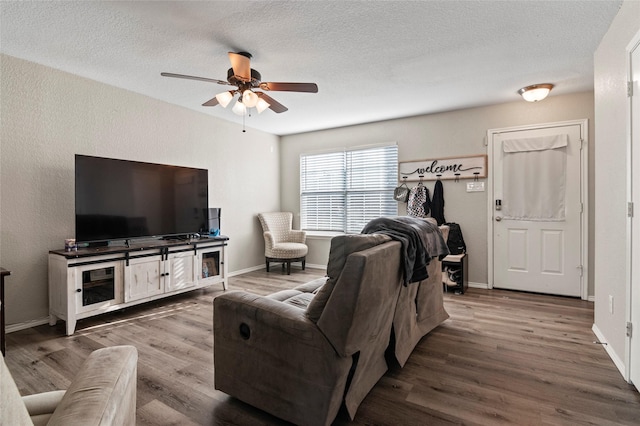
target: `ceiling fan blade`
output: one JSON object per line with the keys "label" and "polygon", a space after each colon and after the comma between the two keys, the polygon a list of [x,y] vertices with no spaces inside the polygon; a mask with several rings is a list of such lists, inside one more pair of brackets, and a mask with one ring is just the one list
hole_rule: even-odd
{"label": "ceiling fan blade", "polygon": [[229,52],[228,54],[232,67],[234,74],[236,78],[242,81],[247,82],[251,81],[250,57],[237,53],[233,52]]}
{"label": "ceiling fan blade", "polygon": [[215,97],[202,104],[202,106],[216,106],[220,103],[219,102],[216,97]]}
{"label": "ceiling fan blade", "polygon": [[318,88],[317,84],[313,83],[295,83],[273,82],[264,82],[259,85],[262,90],[273,91],[286,91],[299,92],[316,93],[318,92]]}
{"label": "ceiling fan blade", "polygon": [[277,101],[266,94],[261,92],[256,92],[256,94],[262,98],[268,103],[269,103],[269,108],[275,112],[278,113],[287,112],[288,108],[278,102]]}
{"label": "ceiling fan blade", "polygon": [[188,79],[202,81],[215,83],[223,85],[229,85],[231,84],[226,81],[201,77],[186,75],[163,72],[162,71],[161,76],[177,78]]}

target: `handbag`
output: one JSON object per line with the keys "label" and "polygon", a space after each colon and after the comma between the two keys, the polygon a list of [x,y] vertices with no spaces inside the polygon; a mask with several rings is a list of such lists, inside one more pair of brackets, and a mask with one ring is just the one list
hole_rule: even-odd
{"label": "handbag", "polygon": [[407,216],[420,217],[426,217],[425,206],[428,196],[428,191],[426,187],[420,181],[417,186],[411,189],[408,200],[407,211]]}
{"label": "handbag", "polygon": [[406,184],[402,182],[402,184],[394,189],[394,193],[393,197],[396,201],[401,202],[407,202],[409,195],[410,190]]}

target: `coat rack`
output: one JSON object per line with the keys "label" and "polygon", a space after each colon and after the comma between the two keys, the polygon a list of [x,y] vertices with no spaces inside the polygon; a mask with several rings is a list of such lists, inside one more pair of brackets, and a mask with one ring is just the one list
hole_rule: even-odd
{"label": "coat rack", "polygon": [[399,181],[443,180],[448,179],[453,179],[457,181],[460,179],[473,179],[486,178],[487,174],[487,155],[478,155],[476,156],[452,157],[405,162],[399,162]]}

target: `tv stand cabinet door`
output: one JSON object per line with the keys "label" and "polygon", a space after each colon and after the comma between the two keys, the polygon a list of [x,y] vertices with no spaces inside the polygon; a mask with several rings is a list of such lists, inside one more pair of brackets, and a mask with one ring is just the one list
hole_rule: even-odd
{"label": "tv stand cabinet door", "polygon": [[138,259],[131,259],[128,266],[125,266],[124,280],[125,298],[125,302],[142,299],[164,293],[164,263],[161,256],[155,256],[151,257]]}
{"label": "tv stand cabinet door", "polygon": [[204,247],[200,249],[198,253],[197,270],[198,286],[202,287],[214,284],[222,283],[224,290],[227,290],[227,277],[226,246],[215,246],[213,247]]}
{"label": "tv stand cabinet door", "polygon": [[166,292],[182,290],[195,287],[196,283],[196,273],[195,269],[196,261],[196,256],[192,250],[188,252],[184,253],[169,254],[166,264],[167,271],[165,276]]}

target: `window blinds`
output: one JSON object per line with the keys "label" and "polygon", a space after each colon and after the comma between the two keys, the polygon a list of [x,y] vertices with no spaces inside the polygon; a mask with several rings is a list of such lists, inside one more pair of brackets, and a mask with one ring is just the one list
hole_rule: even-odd
{"label": "window blinds", "polygon": [[319,154],[301,155],[300,160],[301,194],[301,228],[307,230],[315,230],[351,233],[359,233],[368,221],[377,217],[397,215],[397,203],[393,198],[393,191],[397,184],[397,145]]}

